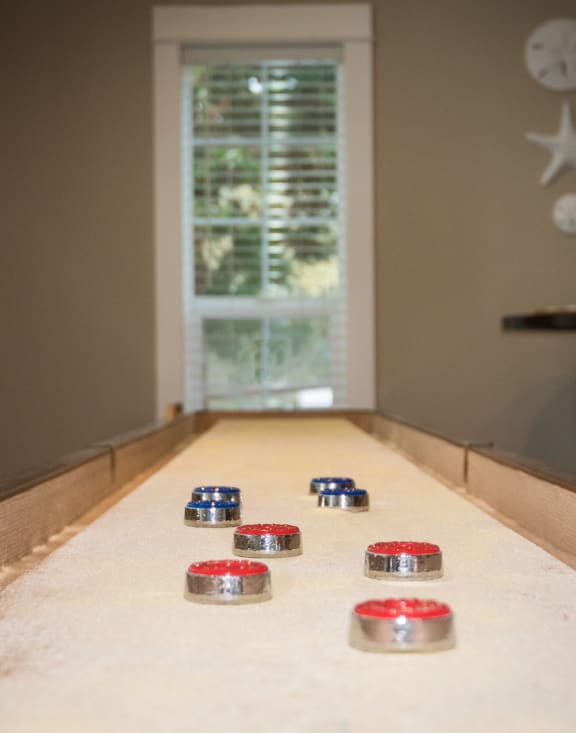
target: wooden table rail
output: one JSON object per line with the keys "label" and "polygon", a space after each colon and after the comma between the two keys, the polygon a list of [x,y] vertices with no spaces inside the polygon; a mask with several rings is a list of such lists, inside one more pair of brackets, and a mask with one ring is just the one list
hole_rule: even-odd
{"label": "wooden table rail", "polygon": [[88,511],[95,505],[145,472],[152,470],[184,444],[209,429],[221,419],[241,419],[256,417],[262,419],[343,417],[407,456],[448,485],[466,492],[470,497],[483,502],[504,521],[516,524],[535,541],[570,564],[576,564],[576,477],[554,473],[542,465],[503,452],[486,444],[452,438],[416,425],[396,416],[363,410],[287,412],[201,412],[179,415],[167,422],[155,423],[101,442],[56,461],[38,470],[31,470],[0,483],[0,567],[13,563]]}

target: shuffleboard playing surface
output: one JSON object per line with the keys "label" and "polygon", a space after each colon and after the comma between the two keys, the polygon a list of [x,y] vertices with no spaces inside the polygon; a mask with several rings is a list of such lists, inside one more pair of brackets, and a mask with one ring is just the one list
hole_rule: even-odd
{"label": "shuffleboard playing surface", "polygon": [[[523,733],[573,733],[576,729],[576,573],[344,419],[223,420],[40,565],[8,586],[0,596],[0,728],[8,733],[194,731],[344,733],[418,730]],[[243,488],[243,522],[287,522],[301,526],[304,546],[303,556],[266,560],[272,572],[273,599],[260,604],[222,607],[184,601],[185,568],[195,560],[232,558],[232,529],[198,529],[184,526],[182,513],[194,485],[229,484]],[[399,596],[436,598],[452,605],[458,645],[453,650],[427,654],[371,654],[351,649],[347,641],[351,608],[362,599]],[[438,543],[444,552],[445,578],[435,581],[394,583],[367,579],[362,572],[365,546],[379,540],[423,540]],[[307,494],[309,479],[318,475],[352,475],[371,495],[371,511],[357,514],[317,509],[315,498]]]}

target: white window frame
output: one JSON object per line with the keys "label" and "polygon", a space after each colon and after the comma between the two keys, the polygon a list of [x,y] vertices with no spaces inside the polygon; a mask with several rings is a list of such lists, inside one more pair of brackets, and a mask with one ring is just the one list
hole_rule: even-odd
{"label": "white window frame", "polygon": [[183,218],[181,128],[181,45],[189,43],[249,44],[292,43],[338,43],[342,46],[344,74],[346,188],[344,192],[347,215],[345,225],[347,288],[347,319],[346,368],[348,381],[346,407],[353,409],[373,409],[375,405],[374,257],[372,28],[371,5],[206,6],[163,6],[153,8],[154,83],[155,251],[156,415],[162,419],[167,405],[184,401],[185,373],[183,266]]}

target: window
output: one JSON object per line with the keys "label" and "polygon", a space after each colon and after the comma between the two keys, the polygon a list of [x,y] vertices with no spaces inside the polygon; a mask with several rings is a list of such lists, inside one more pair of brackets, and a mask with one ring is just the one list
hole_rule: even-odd
{"label": "window", "polygon": [[[184,401],[187,408],[240,409],[373,406],[372,196],[369,13],[365,6],[259,7],[244,8],[159,8],[155,9],[156,254],[158,413],[171,401]],[[346,40],[349,34],[366,35],[365,39]]]}
{"label": "window", "polygon": [[[339,67],[336,49],[306,50],[290,48],[256,49],[251,61],[234,60],[239,51],[229,50],[224,61],[222,50],[184,48],[182,82],[184,203],[185,299],[189,301],[185,323],[185,391],[187,404],[197,408],[289,408],[342,406],[345,394],[344,324],[345,294],[340,273],[344,259],[339,191],[342,168],[338,138],[342,123],[339,105]],[[242,49],[241,55],[249,58],[250,50]]]}

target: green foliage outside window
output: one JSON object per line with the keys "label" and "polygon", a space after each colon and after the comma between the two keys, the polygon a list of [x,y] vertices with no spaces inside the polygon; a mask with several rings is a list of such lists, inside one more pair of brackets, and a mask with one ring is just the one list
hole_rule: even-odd
{"label": "green foliage outside window", "polygon": [[[191,67],[192,183],[191,199],[195,296],[294,298],[322,298],[338,291],[338,213],[337,82],[336,64],[275,62],[203,65]],[[300,390],[331,384],[329,317],[280,318],[267,316],[260,318],[206,318],[203,322],[206,391],[211,408],[298,407]]]}

